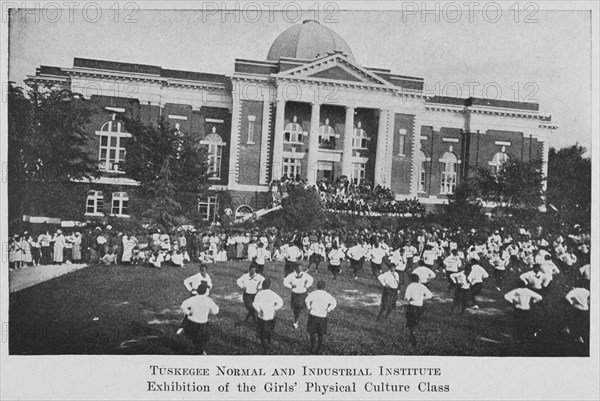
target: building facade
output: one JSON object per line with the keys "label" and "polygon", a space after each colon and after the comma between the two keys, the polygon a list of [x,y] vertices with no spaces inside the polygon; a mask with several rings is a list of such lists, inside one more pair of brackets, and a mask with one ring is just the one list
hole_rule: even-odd
{"label": "building facade", "polygon": [[208,149],[211,169],[214,173],[210,196],[199,201],[199,211],[206,220],[215,220],[218,207],[216,191],[230,191],[236,214],[241,215],[266,207],[270,199],[270,182],[284,177],[306,179],[309,184],[345,176],[356,182],[365,181],[391,188],[397,199],[417,198],[424,204],[444,203],[470,171],[482,166],[496,169],[506,159],[541,160],[547,173],[548,136],[557,129],[550,117],[539,113],[539,104],[477,98],[457,98],[425,95],[423,78],[393,74],[390,70],[357,65],[350,48],[338,34],[315,21],[305,21],[286,30],[273,43],[265,60],[236,59],[233,76],[166,69],[155,66],[75,58],[72,69],[42,66],[26,81],[29,86],[63,86],[89,97],[97,109],[90,126],[90,150],[97,154],[102,177],[93,183],[97,190],[89,191],[86,201],[86,216],[127,216],[128,188],[137,184],[120,170],[119,163],[126,159],[127,134],[115,116],[122,112],[153,125],[161,116],[184,134],[196,134]]}

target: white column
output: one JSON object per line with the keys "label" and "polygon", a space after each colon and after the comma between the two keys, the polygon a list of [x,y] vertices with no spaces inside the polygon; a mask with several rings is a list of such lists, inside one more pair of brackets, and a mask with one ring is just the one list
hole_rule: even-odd
{"label": "white column", "polygon": [[395,115],[392,111],[388,110],[387,127],[387,133],[388,143],[386,149],[386,159],[384,176],[385,182],[385,186],[391,188],[392,182],[392,174],[393,152],[394,131],[395,119]]}
{"label": "white column", "polygon": [[421,162],[419,155],[421,150],[421,123],[418,114],[415,114],[414,129],[412,146],[411,157],[411,178],[410,191],[411,197],[418,197],[418,186],[420,178],[418,173],[420,168]]}
{"label": "white column", "polygon": [[374,179],[374,185],[388,186],[390,184],[385,182],[387,176],[386,172],[387,164],[386,160],[387,158],[386,152],[387,148],[387,122],[388,112],[385,110],[380,110],[378,129],[375,166]]}
{"label": "white column", "polygon": [[276,115],[273,142],[272,172],[271,176],[272,180],[277,180],[281,179],[282,173],[282,166],[283,144],[285,108],[285,100],[277,100]]}
{"label": "white column", "polygon": [[351,106],[346,106],[345,124],[345,128],[343,142],[342,167],[342,175],[346,176],[350,179],[352,172],[352,142],[354,126],[354,116],[355,108]]}
{"label": "white column", "polygon": [[311,110],[311,118],[310,125],[309,142],[307,164],[307,173],[306,175],[308,184],[312,185],[316,183],[317,168],[318,160],[318,150],[319,144],[318,139],[319,135],[320,115],[320,103],[313,103]]}
{"label": "white column", "polygon": [[262,125],[261,136],[260,159],[259,182],[260,185],[264,185],[268,184],[267,180],[268,162],[269,137],[270,119],[270,108],[271,104],[269,100],[265,99],[263,102]]}
{"label": "white column", "polygon": [[230,152],[229,157],[228,187],[235,186],[237,183],[237,170],[239,165],[238,156],[238,148],[240,124],[241,112],[241,102],[238,100],[233,103],[231,126]]}

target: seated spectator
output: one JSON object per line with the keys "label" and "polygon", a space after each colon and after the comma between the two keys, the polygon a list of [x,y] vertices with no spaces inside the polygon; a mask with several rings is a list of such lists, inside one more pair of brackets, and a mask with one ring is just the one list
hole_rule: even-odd
{"label": "seated spectator", "polygon": [[117,263],[117,256],[113,249],[109,249],[108,253],[107,253],[100,259],[100,263],[104,265],[112,265],[110,264],[116,265]]}

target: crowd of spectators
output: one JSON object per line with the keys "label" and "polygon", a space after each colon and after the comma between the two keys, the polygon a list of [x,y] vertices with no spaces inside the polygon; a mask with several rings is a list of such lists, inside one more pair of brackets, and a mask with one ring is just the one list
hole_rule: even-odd
{"label": "crowd of spectators", "polygon": [[[396,271],[420,275],[425,283],[441,274],[455,293],[455,302],[462,303],[462,309],[477,306],[473,302],[483,283],[471,281],[471,273],[477,264],[491,276],[492,286],[515,306],[515,327],[526,327],[514,338],[534,335],[541,326],[543,309],[532,310],[518,298],[526,295],[536,302],[544,301],[541,308],[548,308],[548,299],[554,305],[554,299],[567,298],[573,309],[567,317],[572,320],[566,331],[573,331],[576,341],[587,342],[585,325],[589,323],[590,233],[577,225],[550,232],[542,227],[518,227],[509,229],[499,226],[492,230],[476,229],[447,229],[437,225],[407,227],[397,230],[346,229],[309,231],[283,231],[272,228],[263,230],[214,227],[201,230],[190,228],[164,232],[157,228],[135,233],[114,230],[111,225],[92,227],[80,227],[69,233],[57,228],[52,235],[48,229],[36,235],[27,232],[11,236],[9,246],[9,267],[14,270],[36,265],[71,263],[79,261],[97,266],[110,265],[139,265],[155,268],[173,267],[184,268],[190,262],[210,263],[234,260],[256,262],[259,253],[262,262],[287,261],[289,248],[296,247],[300,250],[300,262],[306,260],[318,270],[320,261],[331,265],[333,261],[349,260],[351,268],[346,270],[356,279],[363,277],[362,262],[371,263],[372,277],[378,277],[385,266],[395,265]],[[564,287],[557,288],[551,284],[556,273],[572,277],[567,282],[574,285],[572,289]],[[343,271],[338,263],[334,278]],[[507,275],[519,280],[506,279]]]}
{"label": "crowd of spectators", "polygon": [[[325,179],[318,181],[315,186],[319,193],[323,207],[327,210],[362,215],[387,215],[391,216],[414,215],[420,215],[424,213],[424,207],[417,198],[401,200],[396,200],[393,192],[388,188],[379,185],[373,186],[368,180],[363,180],[359,183],[349,180],[344,176],[337,179],[332,183]],[[305,188],[309,187],[306,181],[298,177],[291,179],[284,177],[280,180],[276,180],[271,183],[272,202],[273,206],[281,205],[281,200],[287,197],[294,188],[301,186]]]}

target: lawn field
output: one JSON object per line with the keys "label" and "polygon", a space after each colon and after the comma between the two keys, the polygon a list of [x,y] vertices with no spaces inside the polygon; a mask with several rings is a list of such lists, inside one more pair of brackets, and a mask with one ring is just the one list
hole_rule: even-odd
{"label": "lawn field", "polygon": [[[189,264],[184,268],[151,269],[138,266],[91,266],[18,292],[10,294],[9,319],[9,352],[14,355],[67,354],[186,354],[192,352],[192,343],[176,333],[182,318],[179,306],[188,295],[182,283],[186,277],[197,272],[197,264]],[[324,270],[313,276],[317,280],[323,277],[327,282],[327,289],[338,301],[338,306],[330,315],[323,355],[439,355],[462,356],[588,356],[589,346],[577,343],[561,332],[569,309],[564,297],[573,279],[565,273],[559,275],[546,302],[546,312],[539,312],[543,329],[532,344],[514,344],[512,337],[512,309],[502,295],[512,288],[516,275],[508,273],[502,293],[495,290],[490,278],[480,296],[479,310],[468,310],[461,316],[451,314],[452,294],[447,291],[447,282],[439,275],[429,286],[435,298],[428,302],[418,333],[418,342],[415,347],[409,343],[405,325],[404,310],[398,307],[387,320],[376,321],[381,296],[378,283],[370,277],[370,269],[366,269],[358,280],[354,280],[344,263],[344,273],[335,281]],[[226,262],[209,265],[209,273],[213,281],[211,295],[222,311],[211,319],[211,338],[207,347],[208,354],[235,355],[261,354],[262,350],[256,336],[254,322],[242,322],[246,314],[235,280],[248,269],[249,262]],[[267,263],[264,275],[273,279],[272,289],[283,297],[285,304],[277,316],[273,348],[273,353],[282,355],[309,354],[309,343],[306,328],[307,311],[302,314],[299,329],[293,329],[290,305],[290,291],[283,286],[283,262]]]}

